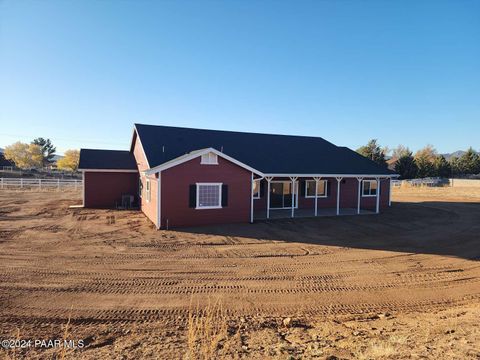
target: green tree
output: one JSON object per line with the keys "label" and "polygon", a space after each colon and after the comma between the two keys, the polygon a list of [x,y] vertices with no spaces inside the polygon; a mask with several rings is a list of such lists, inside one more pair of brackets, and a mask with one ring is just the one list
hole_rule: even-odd
{"label": "green tree", "polygon": [[358,153],[367,158],[381,165],[386,167],[387,165],[385,158],[385,149],[382,149],[379,145],[377,141],[377,139],[372,139],[366,144],[368,145],[363,146],[358,149],[357,150]]}
{"label": "green tree", "polygon": [[427,177],[431,177],[436,175],[435,170],[434,163],[438,155],[436,150],[432,145],[428,145],[423,148],[417,151],[414,158],[418,168],[418,172],[417,176],[421,178]]}
{"label": "green tree", "polygon": [[474,151],[471,146],[463,155],[459,157],[457,165],[459,173],[464,174],[476,174],[480,173],[480,156]]}
{"label": "green tree", "polygon": [[411,179],[417,177],[418,169],[416,162],[411,152],[405,154],[398,159],[395,164],[395,172],[400,175],[401,179]]}
{"label": "green tree", "polygon": [[437,156],[433,163],[435,175],[442,178],[446,178],[450,177],[452,172],[452,168],[450,164],[445,158],[443,155],[438,155],[440,156]]}
{"label": "green tree", "polygon": [[46,166],[52,162],[56,151],[56,149],[52,144],[50,139],[45,139],[41,137],[34,139],[32,143],[41,147],[43,156],[43,166]]}
{"label": "green tree", "polygon": [[455,157],[451,157],[449,160],[449,162],[453,175],[458,175],[462,174],[462,171],[460,167],[459,158]]}

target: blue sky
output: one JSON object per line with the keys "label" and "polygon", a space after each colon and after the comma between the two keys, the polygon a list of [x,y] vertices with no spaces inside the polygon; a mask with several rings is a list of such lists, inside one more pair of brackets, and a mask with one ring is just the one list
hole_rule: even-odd
{"label": "blue sky", "polygon": [[128,149],[133,122],[205,128],[319,136],[340,145],[356,148],[373,138],[390,147],[404,144],[415,150],[429,143],[443,153],[469,147],[480,149],[480,1],[119,1],[0,1],[0,147],[39,136],[51,138],[60,152],[72,147]]}

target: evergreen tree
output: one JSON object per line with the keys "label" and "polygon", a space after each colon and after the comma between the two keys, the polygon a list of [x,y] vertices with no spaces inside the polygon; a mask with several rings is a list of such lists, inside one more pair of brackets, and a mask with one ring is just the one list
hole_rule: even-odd
{"label": "evergreen tree", "polygon": [[418,150],[416,154],[415,153],[415,158],[416,164],[418,168],[418,172],[417,176],[420,178],[436,176],[435,170],[434,163],[438,155],[436,149],[432,145],[428,145],[422,149]]}
{"label": "evergreen tree", "polygon": [[400,175],[401,179],[411,179],[417,177],[418,168],[415,160],[410,151],[409,153],[405,154],[399,158],[395,164],[395,172]]}
{"label": "evergreen tree", "polygon": [[438,155],[434,162],[434,169],[435,175],[442,178],[446,178],[450,177],[452,172],[452,168],[450,164],[446,160],[444,156],[442,155]]}
{"label": "evergreen tree", "polygon": [[34,139],[32,143],[41,147],[43,155],[43,166],[45,166],[52,162],[56,151],[56,149],[51,142],[50,139],[45,139],[41,137]]}
{"label": "evergreen tree", "polygon": [[474,151],[471,146],[458,160],[458,169],[461,174],[476,174],[480,173],[480,156]]}
{"label": "evergreen tree", "polygon": [[385,149],[383,149],[379,146],[377,140],[373,139],[368,142],[368,144],[357,149],[357,152],[363,156],[385,167],[387,166],[387,164],[385,158]]}

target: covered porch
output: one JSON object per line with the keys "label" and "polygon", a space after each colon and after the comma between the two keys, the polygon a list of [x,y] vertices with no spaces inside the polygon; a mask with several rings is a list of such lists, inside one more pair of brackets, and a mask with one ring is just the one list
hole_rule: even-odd
{"label": "covered porch", "polygon": [[[375,214],[380,212],[381,196],[388,196],[388,206],[391,206],[390,193],[390,177],[375,175],[338,175],[332,174],[318,175],[267,175],[255,178],[252,173],[251,216],[251,222],[258,220],[334,216]],[[382,194],[382,179],[384,190],[388,189],[388,194]],[[364,206],[367,202],[370,206]],[[387,206],[384,201],[383,206]]]}
{"label": "covered porch", "polygon": [[[371,210],[361,209],[359,213],[356,208],[341,208],[338,215],[335,208],[326,208],[318,210],[316,216],[314,210],[308,209],[302,208],[304,209],[295,209],[294,214],[294,218],[326,217],[333,216],[364,215],[369,215],[376,214],[376,212]],[[271,209],[269,219],[279,219],[292,218],[291,209]],[[254,211],[254,220],[267,220],[266,211]]]}

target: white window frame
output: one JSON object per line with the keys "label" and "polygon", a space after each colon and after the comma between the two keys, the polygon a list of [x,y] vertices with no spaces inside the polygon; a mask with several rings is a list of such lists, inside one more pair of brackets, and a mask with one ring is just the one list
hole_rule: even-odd
{"label": "white window frame", "polygon": [[201,155],[201,164],[204,165],[218,165],[218,155],[212,152],[209,152],[209,153]]}
{"label": "white window frame", "polygon": [[143,198],[143,181],[142,177],[139,177],[139,197],[142,198]]}
{"label": "white window frame", "polygon": [[[377,180],[362,180],[362,187],[361,189],[362,193],[362,197],[376,197],[378,192]],[[371,184],[370,186],[369,190],[369,194],[365,194],[365,185],[363,185],[367,182],[370,183],[375,183],[376,187],[376,191],[375,194],[372,194],[371,191]]]}
{"label": "white window frame", "polygon": [[[326,180],[319,180],[318,183],[323,182],[325,183],[325,187],[324,185],[325,190],[325,194],[323,195],[317,195],[317,198],[327,198],[328,196],[328,188],[327,190],[328,185],[328,181]],[[314,183],[314,187],[316,182],[315,180],[306,180],[305,183],[305,198],[315,198],[315,195],[308,195],[308,190],[307,192],[308,186],[306,185],[310,182]]]}
{"label": "white window frame", "polygon": [[151,201],[151,184],[150,179],[146,178],[146,201],[149,202]]}
{"label": "white window frame", "polygon": [[[258,183],[258,191],[256,196],[255,193],[256,192],[253,192],[253,199],[260,199],[261,197],[261,191],[260,187],[261,185],[261,181],[260,179],[256,179],[255,181],[254,179],[254,183]],[[252,191],[254,191],[254,190],[253,188]]]}
{"label": "white window frame", "polygon": [[[222,187],[223,183],[196,183],[196,208],[194,208],[198,210],[211,209],[218,209],[222,208]],[[216,206],[200,206],[199,201],[199,197],[200,187],[202,186],[216,186],[218,187],[219,195],[219,204]]]}

